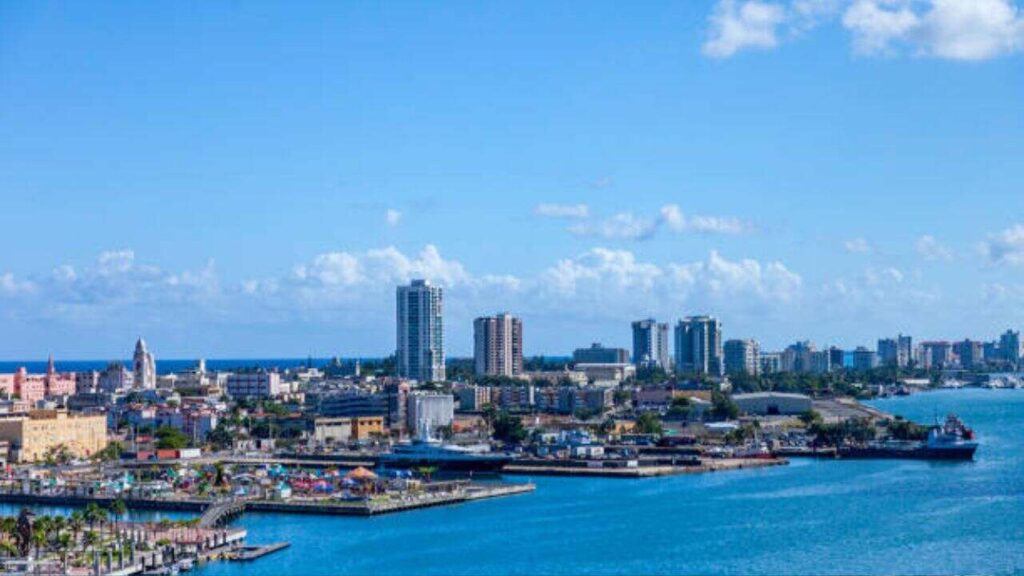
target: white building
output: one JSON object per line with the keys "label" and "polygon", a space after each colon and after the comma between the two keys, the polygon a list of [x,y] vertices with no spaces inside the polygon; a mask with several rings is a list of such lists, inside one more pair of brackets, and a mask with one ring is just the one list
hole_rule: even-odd
{"label": "white building", "polygon": [[278,396],[282,393],[280,374],[275,372],[255,371],[257,372],[234,373],[227,376],[226,391],[230,397],[238,399],[259,399],[272,398]]}
{"label": "white building", "polygon": [[432,286],[425,280],[413,280],[409,286],[398,286],[397,291],[397,365],[399,376],[424,382],[445,381],[445,361],[443,331],[443,293],[441,287]]}
{"label": "white building", "polygon": [[454,397],[449,394],[420,393],[408,395],[407,417],[409,429],[419,435],[426,425],[432,431],[439,427],[446,427],[452,424],[454,417]]}
{"label": "white building", "polygon": [[97,386],[100,392],[113,393],[129,389],[133,387],[134,381],[134,374],[119,362],[112,362],[107,367],[99,376]]}

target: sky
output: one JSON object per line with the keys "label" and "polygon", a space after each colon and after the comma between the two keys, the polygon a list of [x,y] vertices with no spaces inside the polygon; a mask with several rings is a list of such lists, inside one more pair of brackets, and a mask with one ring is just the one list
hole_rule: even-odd
{"label": "sky", "polygon": [[1024,324],[1024,8],[1015,0],[693,0],[670,2],[338,2],[0,3],[0,350],[1,359],[124,358],[141,335],[158,357],[385,356],[395,349],[395,285],[422,276],[445,288],[446,352],[461,357],[472,353],[472,318],[507,311],[523,317],[526,354],[564,355],[593,341],[629,347],[631,321],[650,316],[669,322],[698,313],[718,316],[726,338],[755,338],[768,350],[802,339],[852,348],[901,331],[920,339],[990,338]]}

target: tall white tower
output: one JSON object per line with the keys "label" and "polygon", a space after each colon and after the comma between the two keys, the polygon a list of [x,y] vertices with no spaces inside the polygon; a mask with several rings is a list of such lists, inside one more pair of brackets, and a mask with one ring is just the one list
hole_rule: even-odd
{"label": "tall white tower", "polygon": [[397,365],[399,376],[415,379],[421,382],[445,381],[445,361],[443,335],[443,292],[441,287],[433,286],[426,280],[419,279],[412,281],[410,285],[397,287]]}
{"label": "tall white tower", "polygon": [[133,357],[133,365],[134,387],[142,389],[154,389],[156,386],[156,376],[155,357],[148,351],[144,341],[141,337],[137,341]]}

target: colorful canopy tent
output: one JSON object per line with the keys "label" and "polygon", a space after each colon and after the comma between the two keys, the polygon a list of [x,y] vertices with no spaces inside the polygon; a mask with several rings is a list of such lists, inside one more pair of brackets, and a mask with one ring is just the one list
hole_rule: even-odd
{"label": "colorful canopy tent", "polygon": [[346,478],[361,481],[371,481],[377,478],[376,474],[364,467],[361,466],[354,469],[344,476]]}

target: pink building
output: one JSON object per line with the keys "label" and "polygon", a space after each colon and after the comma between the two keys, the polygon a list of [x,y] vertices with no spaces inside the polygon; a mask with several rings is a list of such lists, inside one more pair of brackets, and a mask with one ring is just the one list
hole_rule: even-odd
{"label": "pink building", "polygon": [[76,378],[74,373],[60,373],[56,372],[52,357],[50,357],[46,374],[28,374],[26,367],[21,367],[13,374],[0,374],[0,393],[8,395],[18,395],[22,400],[30,405],[49,396],[73,395],[76,390]]}

